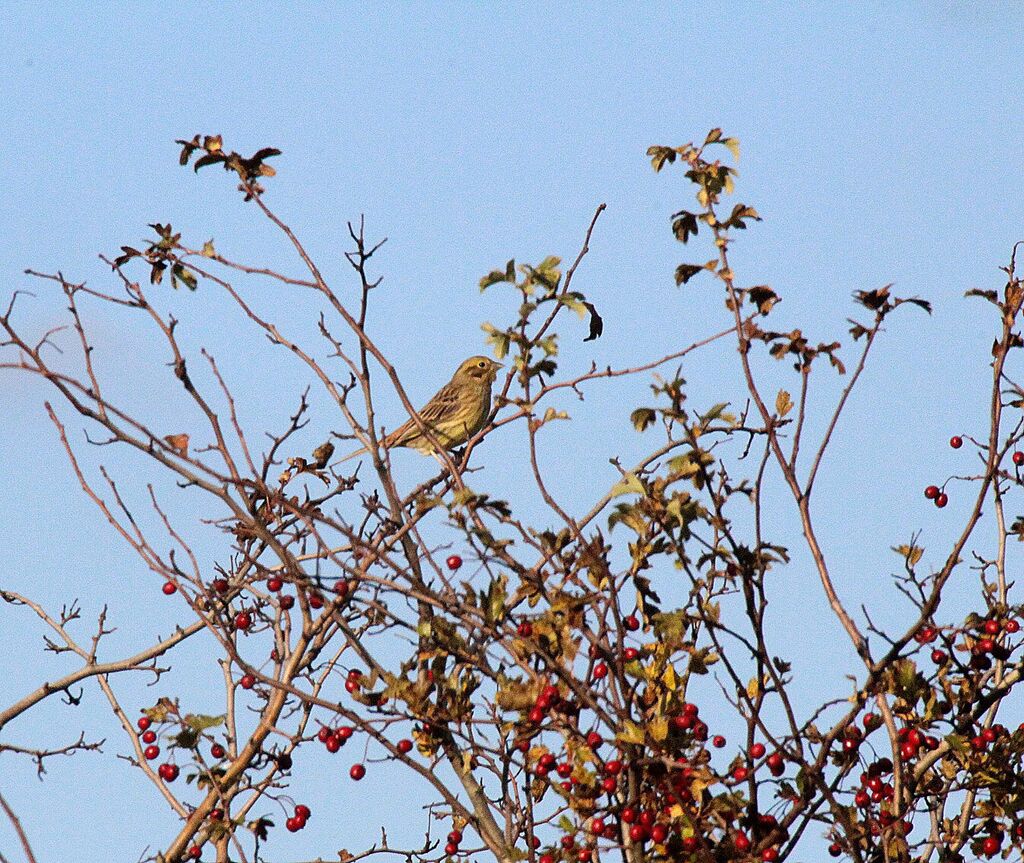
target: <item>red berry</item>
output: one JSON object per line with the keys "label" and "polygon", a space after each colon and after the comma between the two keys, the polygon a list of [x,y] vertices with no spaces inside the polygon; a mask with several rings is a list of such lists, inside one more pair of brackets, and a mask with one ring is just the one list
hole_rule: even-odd
{"label": "red berry", "polygon": [[366,769],[364,765],[360,763],[352,765],[349,772],[352,779],[359,782],[366,774]]}
{"label": "red berry", "polygon": [[285,821],[286,829],[290,832],[296,832],[302,828],[301,818],[291,817]]}
{"label": "red berry", "polygon": [[283,587],[284,581],[278,577],[273,577],[267,580],[267,590],[271,592],[279,592]]}
{"label": "red berry", "polygon": [[932,500],[936,499],[939,495],[940,491],[938,487],[934,485],[931,485],[926,487],[924,494],[927,499]]}
{"label": "red berry", "polygon": [[324,604],[324,599],[322,595],[318,593],[314,593],[309,595],[309,604],[311,608],[317,610],[322,608]]}
{"label": "red berry", "polygon": [[306,820],[311,816],[311,810],[304,804],[298,804],[295,808],[295,816],[303,819]]}
{"label": "red berry", "polygon": [[170,596],[177,592],[177,586],[169,581],[164,583],[162,587],[162,591],[165,595]]}
{"label": "red berry", "polygon": [[164,781],[169,783],[175,781],[179,775],[180,771],[177,765],[170,763],[164,763],[157,769],[160,776]]}
{"label": "red berry", "polygon": [[742,766],[737,766],[732,772],[733,778],[738,782],[744,781],[749,777],[749,772],[747,768]]}
{"label": "red berry", "polygon": [[1004,628],[1006,632],[1011,633],[1017,633],[1020,629],[1020,624],[1018,620],[1014,619],[1008,619],[1004,624]]}
{"label": "red berry", "polygon": [[555,863],[555,859],[553,854],[546,853],[541,855],[538,859],[538,863]]}
{"label": "red berry", "polygon": [[638,649],[633,647],[627,647],[623,652],[623,659],[627,662],[635,661],[639,657],[640,653]]}
{"label": "red berry", "polygon": [[449,842],[444,846],[444,851],[447,856],[454,856],[458,851],[458,847],[456,844]]}
{"label": "red berry", "polygon": [[220,744],[216,743],[211,746],[211,756],[215,759],[221,759],[225,757],[226,751],[224,747]]}
{"label": "red berry", "polygon": [[596,731],[592,731],[587,734],[586,740],[587,746],[593,750],[603,744],[603,740],[600,734]]}
{"label": "red berry", "polygon": [[347,692],[352,693],[356,692],[360,687],[359,679],[350,677],[346,680],[345,684],[345,688]]}
{"label": "red berry", "polygon": [[599,680],[605,678],[608,672],[608,666],[603,662],[598,662],[593,669],[592,676],[594,680]]}
{"label": "red berry", "polygon": [[244,689],[248,690],[253,688],[256,683],[256,679],[254,675],[250,674],[245,674],[240,678],[239,685]]}
{"label": "red berry", "polygon": [[617,759],[612,759],[605,763],[604,768],[604,772],[610,776],[616,776],[623,770],[623,764],[621,760]]}
{"label": "red berry", "polygon": [[636,819],[636,810],[631,806],[623,806],[622,811],[619,816],[625,824],[632,824]]}
{"label": "red berry", "polygon": [[772,863],[778,859],[778,849],[773,846],[764,849],[761,854],[761,859],[767,863]]}
{"label": "red berry", "polygon": [[146,760],[154,760],[159,757],[160,751],[159,747],[155,745],[151,745],[146,747],[143,754]]}
{"label": "red berry", "polygon": [[1015,451],[1012,456],[1012,460],[1015,466],[1019,466],[1024,465],[1024,452]]}
{"label": "red berry", "polygon": [[[654,842],[659,843],[663,843],[666,839],[669,832],[665,824],[655,824],[651,829],[651,837]],[[686,837],[690,839],[695,837]]]}
{"label": "red berry", "polygon": [[556,770],[559,776],[563,778],[568,778],[572,773],[573,768],[571,764],[567,762],[563,762],[557,766]]}
{"label": "red berry", "polygon": [[457,829],[453,829],[447,836],[447,841],[451,842],[457,845],[462,842],[463,836],[461,831]]}
{"label": "red berry", "polygon": [[343,744],[343,741],[337,736],[332,734],[325,742],[325,746],[331,754],[338,752]]}
{"label": "red berry", "polygon": [[603,819],[595,816],[591,819],[589,831],[596,834],[601,834],[605,827],[605,823]]}
{"label": "red berry", "polygon": [[192,845],[187,852],[189,859],[196,860],[200,860],[202,853],[202,848],[198,845]]}
{"label": "red berry", "polygon": [[630,827],[629,834],[631,840],[635,842],[641,842],[645,840],[649,832],[647,828],[639,824],[635,824]]}
{"label": "red berry", "polygon": [[344,597],[349,593],[350,589],[348,581],[344,579],[340,579],[333,585],[333,592],[340,597]]}
{"label": "red berry", "polygon": [[833,857],[839,857],[842,852],[841,846],[838,843],[834,842],[828,846],[828,853]]}
{"label": "red berry", "polygon": [[137,726],[140,730],[144,731],[149,728],[152,723],[152,721],[149,716],[143,714],[137,721]]}
{"label": "red berry", "polygon": [[543,710],[539,707],[535,706],[528,712],[528,718],[531,723],[536,724],[540,724],[543,720],[545,715]]}
{"label": "red berry", "polygon": [[251,615],[245,611],[237,613],[234,619],[234,625],[236,630],[245,631],[249,629],[252,623]]}
{"label": "red berry", "polygon": [[717,735],[712,738],[712,745],[716,748],[723,748],[727,742],[725,737],[721,735]]}
{"label": "red berry", "polygon": [[749,753],[752,759],[759,759],[764,755],[766,750],[764,745],[758,742],[753,744],[750,748]]}
{"label": "red berry", "polygon": [[335,735],[341,739],[344,742],[351,738],[354,734],[354,728],[350,726],[341,726],[336,730]]}
{"label": "red berry", "polygon": [[626,630],[631,631],[635,631],[639,629],[640,623],[637,617],[631,614],[623,619],[623,625]]}
{"label": "red berry", "polygon": [[522,638],[528,638],[532,636],[533,630],[532,624],[528,622],[520,622],[517,627],[517,635]]}
{"label": "red berry", "polygon": [[289,610],[295,605],[295,597],[289,594],[281,596],[279,600],[279,605],[282,610]]}
{"label": "red berry", "polygon": [[943,508],[947,505],[948,501],[948,496],[944,493],[940,493],[935,499],[935,504],[937,508]]}
{"label": "red berry", "polygon": [[462,558],[458,555],[452,554],[446,560],[446,565],[449,570],[454,571],[458,570],[463,564]]}
{"label": "red berry", "polygon": [[610,794],[615,792],[617,788],[617,782],[616,778],[609,776],[601,780],[601,789]]}
{"label": "red berry", "polygon": [[751,846],[751,841],[744,832],[737,832],[733,839],[733,844],[737,851],[742,853],[748,851]]}
{"label": "red berry", "polygon": [[218,593],[222,594],[227,592],[229,588],[229,584],[226,578],[215,578],[211,584],[212,588]]}
{"label": "red berry", "polygon": [[959,436],[952,436],[949,442],[951,447],[955,449],[961,448],[963,444],[963,439]]}
{"label": "red berry", "polygon": [[[995,836],[987,836],[982,843],[982,850],[985,855],[990,857],[995,855],[999,851],[1000,845],[1000,839]],[[1015,453],[1015,462],[1016,458],[1017,453]]]}
{"label": "red berry", "polygon": [[151,730],[147,730],[141,735],[141,739],[144,744],[150,744],[155,742],[157,737],[156,733]]}
{"label": "red berry", "polygon": [[400,739],[397,744],[396,747],[401,754],[408,754],[413,748],[413,742],[409,739]]}
{"label": "red berry", "polygon": [[1001,629],[1000,621],[993,619],[987,619],[984,623],[983,628],[984,632],[991,635],[995,635],[999,633]]}

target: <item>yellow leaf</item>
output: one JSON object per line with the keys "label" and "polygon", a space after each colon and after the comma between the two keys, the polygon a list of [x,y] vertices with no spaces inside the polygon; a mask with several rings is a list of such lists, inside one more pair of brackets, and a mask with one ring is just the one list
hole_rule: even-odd
{"label": "yellow leaf", "polygon": [[900,545],[891,549],[904,558],[911,567],[915,566],[920,560],[923,555],[924,549],[916,545]]}
{"label": "yellow leaf", "polygon": [[668,691],[673,692],[678,688],[678,679],[674,668],[671,664],[666,666],[665,670],[662,675],[662,681]]}
{"label": "yellow leaf", "polygon": [[778,392],[776,400],[776,411],[780,417],[783,417],[790,412],[794,404],[788,391],[783,389]]}
{"label": "yellow leaf", "polygon": [[639,745],[644,743],[645,738],[644,733],[642,728],[632,721],[626,720],[623,724],[622,730],[616,735],[616,739],[622,742]]}
{"label": "yellow leaf", "polygon": [[659,716],[648,724],[648,729],[653,739],[659,743],[663,741],[667,738],[669,729],[667,717]]}

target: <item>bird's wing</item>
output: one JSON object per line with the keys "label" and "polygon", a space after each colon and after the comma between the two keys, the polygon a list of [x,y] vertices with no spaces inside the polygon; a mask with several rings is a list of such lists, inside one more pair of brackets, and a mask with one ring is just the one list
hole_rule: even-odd
{"label": "bird's wing", "polygon": [[[457,407],[460,396],[459,388],[450,383],[441,388],[418,413],[423,423],[429,427],[435,426],[439,420],[453,412]],[[422,436],[415,421],[411,418],[390,435],[387,444],[391,446],[401,446],[416,438]]]}
{"label": "bird's wing", "polygon": [[450,415],[461,399],[461,389],[450,383],[443,386],[419,413],[424,422],[433,424],[444,417]]}

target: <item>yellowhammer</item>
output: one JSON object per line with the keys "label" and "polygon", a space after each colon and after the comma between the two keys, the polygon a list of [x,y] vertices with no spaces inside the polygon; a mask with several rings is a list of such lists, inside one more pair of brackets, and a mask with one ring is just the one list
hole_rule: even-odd
{"label": "yellowhammer", "polygon": [[[418,413],[423,423],[442,447],[450,449],[460,446],[482,429],[490,412],[492,385],[502,364],[482,356],[474,356],[464,361],[447,384],[438,391]],[[382,441],[384,448],[409,447],[425,454],[433,453],[433,447],[411,418]],[[366,452],[366,448],[362,448],[341,459],[345,461]]]}

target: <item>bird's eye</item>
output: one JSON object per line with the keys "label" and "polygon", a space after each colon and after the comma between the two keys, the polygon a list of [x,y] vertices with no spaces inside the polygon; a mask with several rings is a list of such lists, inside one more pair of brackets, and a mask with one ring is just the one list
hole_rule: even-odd
{"label": "bird's eye", "polygon": [[483,360],[478,363],[478,367],[481,368],[485,368],[487,364],[486,361],[483,361]]}

